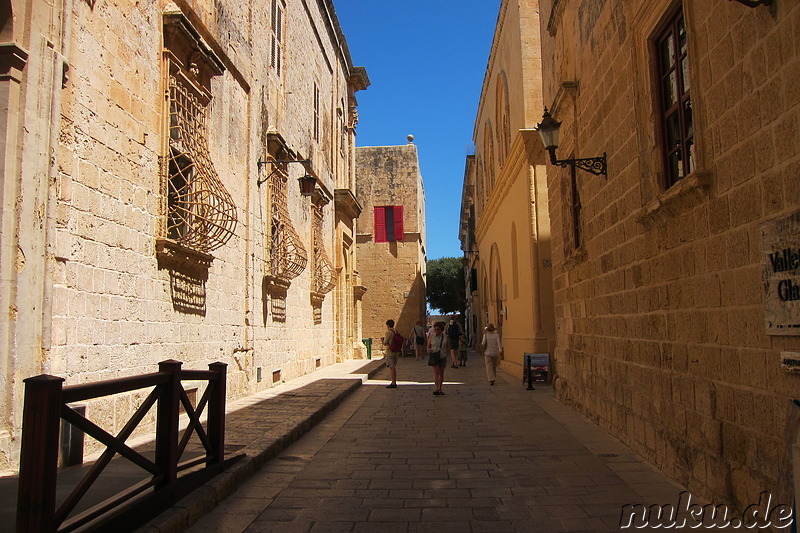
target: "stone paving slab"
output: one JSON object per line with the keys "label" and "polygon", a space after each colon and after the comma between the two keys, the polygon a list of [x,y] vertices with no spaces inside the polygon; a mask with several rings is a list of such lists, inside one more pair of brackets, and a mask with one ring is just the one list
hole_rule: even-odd
{"label": "stone paving slab", "polygon": [[[244,516],[239,511],[240,507],[248,509],[258,505],[246,500],[242,503],[240,499],[226,500],[233,493],[245,495],[255,492],[261,497],[274,491],[257,483],[245,484],[263,465],[292,443],[296,441],[322,420],[368,379],[384,367],[380,360],[354,360],[336,364],[256,394],[229,403],[226,410],[226,450],[243,453],[246,457],[183,499],[176,505],[138,531],[142,533],[167,533],[184,531],[200,518],[219,505],[219,509],[234,510],[233,515]],[[287,482],[292,477],[293,470],[289,469],[285,474]],[[227,531],[227,526],[218,531]]]}
{"label": "stone paving slab", "polygon": [[398,389],[385,389],[386,381],[369,380],[307,434],[269,461],[221,505],[188,529],[190,533],[227,532],[231,533],[344,531],[349,532],[548,532],[597,532],[618,530],[623,504],[676,504],[683,489],[579,414],[555,400],[551,389],[544,385],[527,392],[517,379],[501,373],[496,386],[489,386],[481,363],[446,371],[445,396],[432,396],[432,373],[425,363],[402,358],[398,368]]}

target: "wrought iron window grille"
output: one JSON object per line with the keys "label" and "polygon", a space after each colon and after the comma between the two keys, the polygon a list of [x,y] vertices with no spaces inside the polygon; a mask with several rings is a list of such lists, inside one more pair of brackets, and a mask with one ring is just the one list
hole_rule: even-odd
{"label": "wrought iron window grille", "polygon": [[322,295],[326,294],[332,290],[335,286],[334,268],[327,254],[324,246],[323,231],[323,206],[319,203],[314,203],[312,210],[312,226],[314,254],[312,292]]}
{"label": "wrought iron window grille", "polygon": [[270,174],[269,188],[270,196],[270,219],[268,269],[269,275],[287,284],[302,273],[308,262],[308,253],[293,225],[288,211],[287,194],[287,186],[288,178],[285,165],[275,164],[273,170]]}
{"label": "wrought iron window grille", "polygon": [[211,98],[186,75],[171,53],[167,50],[169,111],[169,130],[168,151],[165,165],[167,194],[166,238],[190,249],[206,253],[219,248],[226,244],[234,234],[237,223],[236,207],[232,198],[217,175],[208,149],[207,132],[207,121]]}

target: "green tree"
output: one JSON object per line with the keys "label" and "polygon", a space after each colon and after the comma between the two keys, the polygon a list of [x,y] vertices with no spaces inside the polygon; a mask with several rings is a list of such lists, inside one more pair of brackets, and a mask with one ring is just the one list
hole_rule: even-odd
{"label": "green tree", "polygon": [[466,298],[465,289],[465,282],[462,259],[453,256],[427,261],[427,301],[429,306],[434,309],[439,309],[443,314],[463,313],[465,309]]}

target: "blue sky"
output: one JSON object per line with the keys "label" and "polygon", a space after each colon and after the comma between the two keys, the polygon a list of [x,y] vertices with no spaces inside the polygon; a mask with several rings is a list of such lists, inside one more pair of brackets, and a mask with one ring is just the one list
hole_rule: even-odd
{"label": "blue sky", "polygon": [[428,259],[461,256],[458,238],[459,212],[466,154],[471,153],[473,126],[499,7],[501,0],[334,0],[335,9],[348,43],[354,65],[366,67],[372,86],[357,94],[359,113],[356,146],[402,145],[407,143],[406,136],[413,133],[418,150],[426,194]]}

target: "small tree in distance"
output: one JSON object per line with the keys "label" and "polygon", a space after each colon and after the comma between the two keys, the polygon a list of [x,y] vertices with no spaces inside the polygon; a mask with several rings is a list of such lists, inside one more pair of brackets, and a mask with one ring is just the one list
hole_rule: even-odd
{"label": "small tree in distance", "polygon": [[439,309],[443,314],[464,313],[466,300],[465,283],[462,259],[453,256],[427,261],[427,301],[429,306],[434,309]]}

